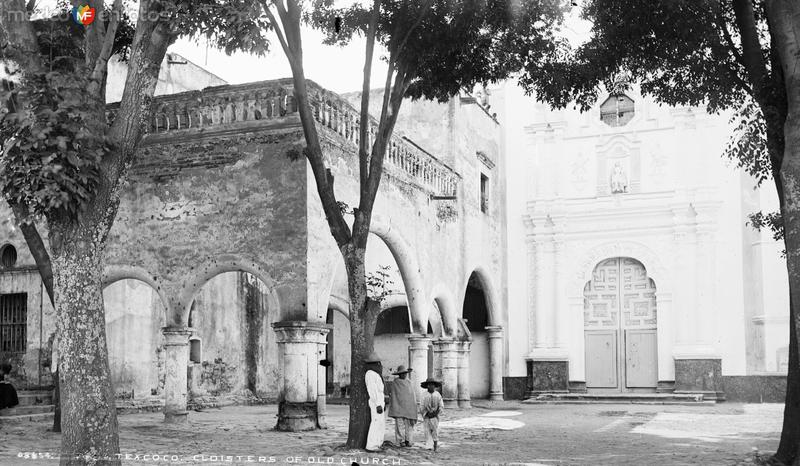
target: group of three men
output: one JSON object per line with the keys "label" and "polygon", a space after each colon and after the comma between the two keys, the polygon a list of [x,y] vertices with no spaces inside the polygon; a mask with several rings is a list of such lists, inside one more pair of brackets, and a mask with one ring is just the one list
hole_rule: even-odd
{"label": "group of three men", "polygon": [[[395,418],[395,434],[399,447],[411,447],[413,431],[418,418],[418,413],[422,415],[427,442],[433,441],[433,450],[438,451],[438,432],[439,416],[444,408],[441,394],[435,389],[442,384],[430,377],[420,385],[426,389],[418,408],[416,390],[407,375],[413,370],[401,365],[391,374],[399,376],[390,385],[388,416]],[[367,451],[377,451],[382,448],[385,430],[385,400],[381,361],[373,351],[365,361],[366,367],[365,381],[369,396],[369,403],[371,418],[366,447]]]}

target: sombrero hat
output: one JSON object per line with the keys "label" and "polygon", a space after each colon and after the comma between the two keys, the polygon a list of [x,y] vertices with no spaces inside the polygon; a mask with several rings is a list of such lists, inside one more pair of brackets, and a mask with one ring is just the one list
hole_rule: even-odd
{"label": "sombrero hat", "polygon": [[399,365],[397,368],[396,372],[393,372],[392,375],[398,375],[410,372],[414,369],[410,368],[406,369],[407,368],[403,365]]}
{"label": "sombrero hat", "polygon": [[436,387],[441,387],[442,383],[434,379],[429,377],[427,380],[421,383],[421,387],[423,388],[427,388],[428,386],[432,384]]}
{"label": "sombrero hat", "polygon": [[381,361],[379,357],[376,352],[372,351],[367,357],[364,361],[366,363],[380,363]]}

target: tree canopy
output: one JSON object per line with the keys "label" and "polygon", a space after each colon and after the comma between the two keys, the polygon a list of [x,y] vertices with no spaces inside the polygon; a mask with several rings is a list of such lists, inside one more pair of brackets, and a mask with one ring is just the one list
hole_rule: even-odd
{"label": "tree canopy", "polygon": [[[727,154],[760,181],[773,177],[770,155],[777,161],[781,158],[783,135],[771,134],[775,141],[767,141],[767,120],[773,119],[779,129],[782,123],[780,114],[785,114],[785,99],[780,71],[774,64],[763,5],[757,2],[753,18],[758,41],[754,51],[740,46],[741,34],[732,3],[718,0],[660,0],[645,2],[634,0],[590,0],[583,3],[581,18],[591,22],[590,39],[576,48],[563,41],[552,60],[529,67],[521,80],[525,89],[558,108],[573,104],[583,111],[594,105],[601,90],[612,88],[615,77],[625,75],[640,86],[642,93],[668,105],[705,106],[710,113],[733,109],[736,132],[728,147]],[[763,74],[755,86],[749,78],[748,61],[755,62]]]}

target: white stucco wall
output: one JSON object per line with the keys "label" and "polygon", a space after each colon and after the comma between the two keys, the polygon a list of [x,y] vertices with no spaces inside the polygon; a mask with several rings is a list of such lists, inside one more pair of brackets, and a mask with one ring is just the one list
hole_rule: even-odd
{"label": "white stucco wall", "polygon": [[[659,106],[634,91],[627,93],[636,103],[636,115],[626,126],[611,128],[600,121],[598,106],[583,115],[572,109],[553,111],[508,84],[503,90],[506,104],[503,112],[513,121],[504,127],[508,166],[508,292],[510,320],[520,324],[508,329],[510,375],[524,375],[526,356],[569,358],[570,380],[583,381],[583,344],[582,287],[591,277],[591,270],[605,255],[627,255],[643,262],[655,278],[660,301],[658,318],[659,380],[672,380],[674,357],[722,358],[723,375],[742,375],[752,372],[746,361],[748,327],[761,326],[765,370],[774,370],[787,333],[782,318],[788,305],[784,263],[775,253],[781,249],[767,232],[751,235],[746,228],[747,215],[755,210],[769,211],[774,194],[766,184],[754,197],[746,189],[748,176],[721,157],[730,132],[726,115],[708,115],[700,108],[672,108]],[[620,162],[628,179],[629,192],[612,195],[608,187],[609,177],[602,164]],[[543,341],[537,341],[537,328]]]}

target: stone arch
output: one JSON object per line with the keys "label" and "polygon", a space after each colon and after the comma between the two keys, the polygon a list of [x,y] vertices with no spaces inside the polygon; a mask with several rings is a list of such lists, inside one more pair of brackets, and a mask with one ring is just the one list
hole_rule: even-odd
{"label": "stone arch", "polygon": [[163,348],[163,337],[160,329],[169,321],[170,312],[164,290],[155,277],[142,268],[132,266],[112,265],[105,268],[101,282],[103,298],[106,338],[110,373],[116,396],[139,398],[154,395],[164,396],[159,387],[164,376],[164,368],[159,363]]}
{"label": "stone arch", "polygon": [[184,282],[173,310],[175,314],[174,323],[182,327],[187,325],[192,302],[202,287],[210,280],[220,274],[228,272],[245,272],[254,276],[266,285],[270,291],[268,295],[268,306],[276,311],[276,315],[282,317],[282,311],[275,287],[276,283],[267,271],[255,261],[246,260],[238,256],[230,255],[224,255],[211,259],[206,265],[202,266],[194,276]]}
{"label": "stone arch", "polygon": [[370,227],[370,232],[381,238],[392,254],[399,269],[403,283],[406,297],[412,320],[412,328],[424,328],[427,324],[426,302],[421,271],[415,256],[411,247],[398,231],[388,221],[384,221],[378,218],[373,218]]}
{"label": "stone arch", "polygon": [[582,298],[585,284],[592,279],[593,272],[598,263],[607,258],[620,257],[629,257],[641,262],[647,271],[648,275],[658,286],[659,294],[671,293],[670,282],[667,276],[667,270],[655,252],[648,247],[640,243],[631,241],[616,241],[595,246],[584,253],[574,269],[569,283],[568,296],[572,298]]}
{"label": "stone arch", "polygon": [[349,299],[335,295],[331,295],[329,298],[328,308],[340,312],[344,317],[349,317]]}
{"label": "stone arch", "polygon": [[463,281],[462,291],[460,295],[462,304],[463,303],[469,281],[471,276],[475,275],[480,283],[485,297],[487,310],[487,318],[489,326],[497,326],[502,325],[502,319],[499,313],[499,308],[497,295],[493,283],[489,277],[488,271],[482,266],[476,266],[466,276]]}
{"label": "stone arch", "polygon": [[131,279],[138,280],[147,284],[155,290],[159,297],[165,310],[168,323],[173,314],[169,299],[157,277],[140,267],[120,265],[108,265],[104,270],[101,287],[104,289],[116,282],[127,279]]}
{"label": "stone arch", "polygon": [[441,283],[434,287],[429,302],[432,303],[425,321],[425,326],[417,327],[415,323],[413,328],[416,333],[426,334],[427,330],[427,325],[429,321],[433,327],[438,317],[438,323],[442,326],[439,330],[442,336],[454,336],[456,333],[458,313],[455,301],[451,292]]}

